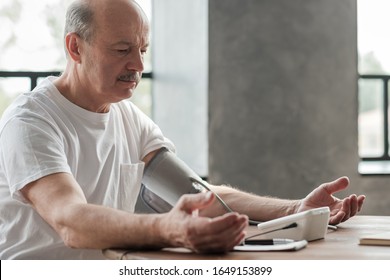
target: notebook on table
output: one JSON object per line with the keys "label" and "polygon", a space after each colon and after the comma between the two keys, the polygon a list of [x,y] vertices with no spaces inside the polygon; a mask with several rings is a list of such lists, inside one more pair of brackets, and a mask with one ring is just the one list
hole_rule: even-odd
{"label": "notebook on table", "polygon": [[368,234],[361,237],[360,236],[359,243],[361,245],[373,245],[390,246],[390,231],[388,231],[386,232],[379,233],[375,234]]}

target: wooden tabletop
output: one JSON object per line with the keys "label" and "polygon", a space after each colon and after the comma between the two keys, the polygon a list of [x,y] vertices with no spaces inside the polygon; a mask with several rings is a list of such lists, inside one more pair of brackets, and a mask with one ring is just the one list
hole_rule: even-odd
{"label": "wooden tabletop", "polygon": [[[390,246],[377,246],[359,245],[359,237],[364,235],[390,231],[390,216],[355,216],[346,222],[339,225],[337,230],[328,230],[324,239],[309,242],[306,248],[296,251],[260,252],[230,252],[226,254],[197,254],[183,248],[168,248],[161,250],[147,251],[127,249],[109,249],[103,250],[104,256],[108,259],[140,260],[141,259],[166,260],[252,260],[256,259],[273,260],[286,260],[290,259],[311,260],[338,259],[342,260],[367,259],[383,259],[390,260]],[[257,228],[251,227],[248,231],[248,235]]]}

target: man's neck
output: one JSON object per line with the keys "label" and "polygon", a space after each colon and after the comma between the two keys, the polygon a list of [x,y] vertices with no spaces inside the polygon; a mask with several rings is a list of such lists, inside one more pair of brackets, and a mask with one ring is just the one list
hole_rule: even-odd
{"label": "man's neck", "polygon": [[[93,102],[94,98],[89,98],[89,94],[88,90],[83,87],[80,81],[79,76],[72,74],[67,69],[59,78],[54,81],[54,84],[60,93],[67,99],[74,104],[84,109],[92,112],[103,113],[107,113],[110,108],[110,104],[96,104]],[[74,70],[72,73],[76,73]]]}

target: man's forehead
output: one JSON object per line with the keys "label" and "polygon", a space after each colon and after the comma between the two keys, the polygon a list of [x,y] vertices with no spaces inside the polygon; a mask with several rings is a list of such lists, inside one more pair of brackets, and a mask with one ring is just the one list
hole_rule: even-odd
{"label": "man's forehead", "polygon": [[149,35],[149,24],[148,20],[146,16],[140,8],[137,8],[132,5],[130,6],[132,7],[126,6],[122,9],[118,6],[116,7],[112,7],[107,10],[100,11],[96,13],[95,22],[97,28],[100,32],[119,33],[121,36],[126,35],[129,33],[137,34],[137,36],[148,37]]}
{"label": "man's forehead", "polygon": [[113,47],[119,47],[123,46],[132,47],[143,47],[145,48],[149,46],[149,40],[145,39],[138,39],[131,40],[122,39],[115,41],[116,40],[111,40],[106,43],[110,44]]}
{"label": "man's forehead", "polygon": [[149,27],[138,22],[111,21],[104,25],[104,21],[97,24],[96,33],[96,37],[102,39],[108,40],[115,43],[128,43],[134,45],[144,45],[148,43],[149,39]]}

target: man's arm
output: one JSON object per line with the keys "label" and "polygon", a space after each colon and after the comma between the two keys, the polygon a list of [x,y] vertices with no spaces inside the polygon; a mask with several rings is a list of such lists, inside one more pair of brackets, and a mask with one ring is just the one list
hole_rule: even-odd
{"label": "man's arm", "polygon": [[[246,214],[252,220],[258,221],[262,222],[281,217],[291,214],[296,213],[300,204],[300,200],[288,200],[265,196],[261,196],[242,191],[228,186],[211,186],[212,190],[222,198],[222,199],[233,211]],[[213,206],[203,212],[210,216],[219,215],[226,212],[222,205],[216,200]]]}
{"label": "man's arm", "polygon": [[205,208],[213,202],[214,198],[211,194],[186,195],[181,198],[177,204],[169,213],[161,214],[134,214],[98,205],[88,204],[80,187],[71,174],[63,173],[57,173],[42,178],[25,186],[21,191],[24,196],[48,224],[52,226],[61,237],[66,245],[73,248],[90,248],[94,249],[136,247],[151,247],[155,248],[184,246],[197,252],[208,252],[213,251],[220,252],[229,251],[244,238],[244,232],[247,222],[247,216],[231,213],[211,219],[194,215],[195,210]]}
{"label": "man's arm", "polygon": [[[260,221],[265,221],[314,208],[328,206],[331,210],[329,224],[337,224],[343,222],[356,215],[361,210],[365,197],[364,195],[360,195],[352,194],[342,199],[333,196],[334,193],[344,190],[349,186],[349,179],[346,177],[341,177],[333,181],[322,184],[311,192],[304,198],[299,200],[290,200],[259,196],[239,191],[230,187],[218,186],[212,186],[213,190],[229,205],[232,210],[248,215],[251,220]],[[224,209],[217,202],[213,207],[212,211],[216,213],[223,213]]]}
{"label": "man's arm", "polygon": [[24,187],[21,191],[24,196],[32,205],[45,221],[51,225],[61,237],[67,246],[74,248],[103,248],[119,246],[136,246],[139,244],[146,246],[162,246],[166,245],[166,241],[158,233],[157,225],[158,215],[141,216],[110,208],[98,205],[88,204],[80,187],[71,174],[63,173],[57,173],[42,178]]}

